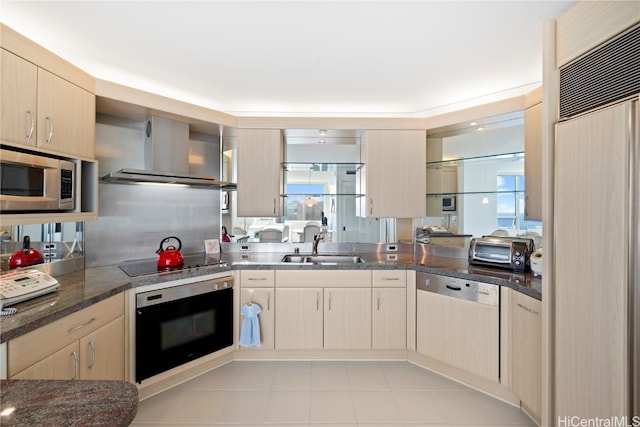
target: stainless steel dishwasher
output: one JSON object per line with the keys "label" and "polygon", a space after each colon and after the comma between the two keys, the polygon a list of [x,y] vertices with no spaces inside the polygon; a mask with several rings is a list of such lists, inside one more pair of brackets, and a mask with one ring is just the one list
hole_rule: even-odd
{"label": "stainless steel dishwasher", "polygon": [[417,272],[417,352],[456,368],[499,382],[500,349],[499,334],[500,330],[499,317],[499,289],[496,285],[422,272]]}

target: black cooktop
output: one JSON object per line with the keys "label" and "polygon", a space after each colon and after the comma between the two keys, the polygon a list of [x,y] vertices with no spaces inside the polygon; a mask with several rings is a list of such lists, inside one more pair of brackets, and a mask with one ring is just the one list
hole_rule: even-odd
{"label": "black cooktop", "polygon": [[167,268],[159,268],[157,265],[157,258],[132,261],[119,265],[119,268],[125,272],[128,276],[133,278],[153,274],[175,271],[182,271],[188,269],[206,266],[217,266],[226,265],[226,262],[220,259],[220,254],[211,254],[199,253],[199,254],[184,255],[184,263],[181,267]]}

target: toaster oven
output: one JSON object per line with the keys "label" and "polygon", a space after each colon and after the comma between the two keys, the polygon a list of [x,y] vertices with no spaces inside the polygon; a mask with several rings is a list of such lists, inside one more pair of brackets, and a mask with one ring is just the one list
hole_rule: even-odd
{"label": "toaster oven", "polygon": [[471,239],[468,255],[470,265],[471,264],[503,268],[512,270],[516,272],[523,272],[529,269],[530,261],[530,256],[534,250],[534,243],[533,239],[526,238],[487,236]]}

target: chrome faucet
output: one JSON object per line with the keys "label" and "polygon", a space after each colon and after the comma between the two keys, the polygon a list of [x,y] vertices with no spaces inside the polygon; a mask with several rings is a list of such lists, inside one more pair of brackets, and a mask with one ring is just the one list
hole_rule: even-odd
{"label": "chrome faucet", "polygon": [[324,239],[321,233],[316,233],[314,236],[313,244],[312,255],[317,255],[318,253],[318,245],[319,241]]}

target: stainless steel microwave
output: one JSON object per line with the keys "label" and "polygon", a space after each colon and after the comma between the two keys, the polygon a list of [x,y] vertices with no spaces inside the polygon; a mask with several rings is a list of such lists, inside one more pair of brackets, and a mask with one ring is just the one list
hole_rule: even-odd
{"label": "stainless steel microwave", "polygon": [[17,212],[63,211],[75,209],[75,164],[70,161],[33,153],[17,151],[1,148],[0,153],[0,209],[3,213],[10,212]]}
{"label": "stainless steel microwave", "polygon": [[448,212],[455,211],[456,211],[456,196],[454,195],[443,195],[442,198],[442,211]]}

